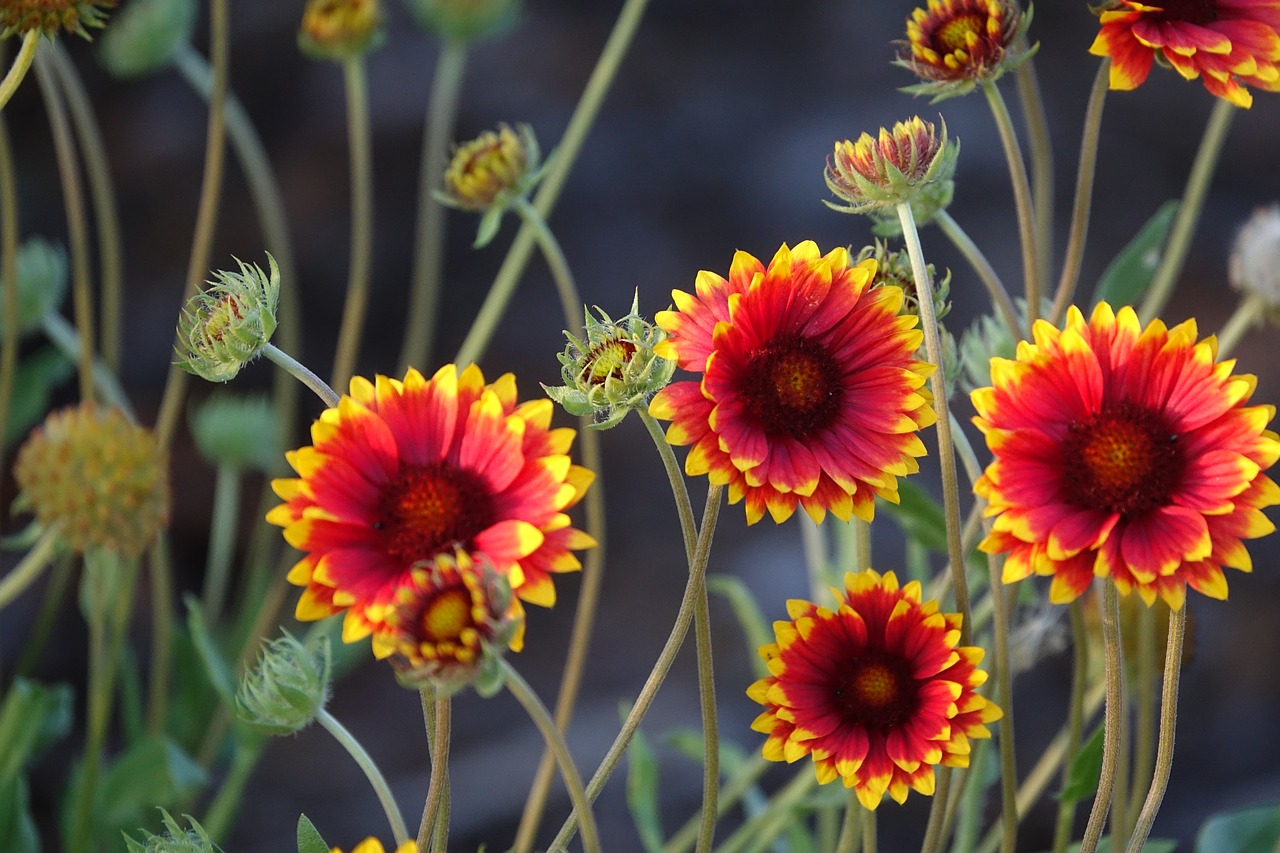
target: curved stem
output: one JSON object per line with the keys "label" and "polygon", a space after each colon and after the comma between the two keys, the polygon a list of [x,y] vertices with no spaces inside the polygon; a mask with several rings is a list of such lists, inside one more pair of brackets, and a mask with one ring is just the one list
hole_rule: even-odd
{"label": "curved stem", "polygon": [[935,790],[930,805],[930,810],[921,846],[922,853],[936,853],[942,849],[943,839],[946,820],[947,805],[952,787],[953,768],[943,766],[936,768]]}
{"label": "curved stem", "polygon": [[386,781],[380,770],[364,748],[346,728],[326,710],[322,708],[317,712],[316,721],[342,745],[358,764],[375,791],[388,820],[397,845],[413,838],[408,832],[403,818]]}
{"label": "curved stem", "polygon": [[261,351],[262,355],[285,370],[313,392],[329,407],[336,407],[340,400],[340,396],[316,374],[273,344],[267,343]]}
{"label": "curved stem", "polygon": [[[78,361],[83,351],[76,328],[58,313],[51,311],[43,314],[40,320],[41,329],[58,350],[71,361]],[[136,415],[115,374],[109,370],[101,358],[93,360],[92,377],[97,398],[120,409],[131,421],[136,421]]]}
{"label": "curved stem", "polygon": [[1081,268],[1090,216],[1102,116],[1109,85],[1110,59],[1104,59],[1097,71],[1086,109],[1078,163],[1076,185],[1067,247],[1062,270],[1053,299],[1050,322],[1055,324],[1060,321],[1073,297]]}
{"label": "curved stem", "polygon": [[4,107],[12,97],[25,77],[32,63],[39,44],[40,30],[34,29],[27,31],[24,35],[21,47],[13,63],[0,84],[0,110]]}
{"label": "curved stem", "polygon": [[[744,798],[772,763],[757,754],[748,765],[738,770],[721,791],[717,806],[718,812],[722,815]],[[695,815],[670,837],[662,849],[662,853],[686,853],[693,848],[701,827],[702,815]]]}
{"label": "curved stem", "polygon": [[1027,302],[1028,326],[1039,316],[1041,294],[1037,248],[1035,236],[1036,221],[1026,169],[1015,130],[1003,97],[995,84],[988,81],[982,87],[991,109],[1004,150],[1011,180],[1017,216],[1025,283],[1025,295]]}
{"label": "curved stem", "polygon": [[707,590],[704,584],[695,602],[695,622],[694,626],[701,718],[703,727],[704,757],[704,771],[701,825],[696,848],[697,853],[707,853],[711,850],[718,813],[717,806],[719,791],[719,743],[710,624]]}
{"label": "curved stem", "polygon": [[[209,116],[206,135],[205,157],[197,215],[182,299],[183,304],[197,292],[208,268],[213,237],[216,226],[224,165],[226,128],[225,107],[228,89],[230,54],[229,0],[210,0],[209,23],[211,64],[213,69],[213,78],[209,98]],[[157,439],[162,447],[169,446],[177,427],[188,382],[188,374],[176,365],[170,365],[155,427]]]}
{"label": "curved stem", "polygon": [[[504,658],[499,658],[505,677],[505,683],[508,689],[524,708],[540,731],[555,756],[568,791],[582,832],[583,844],[586,853],[600,853],[600,841],[590,803],[582,781],[566,745],[550,714],[529,685]],[[554,843],[550,849],[558,849]]]}
{"label": "curved stem", "polygon": [[[1073,640],[1073,664],[1071,690],[1066,728],[1066,753],[1073,756],[1078,752],[1083,733],[1085,692],[1087,684],[1089,660],[1087,635],[1082,606],[1077,599],[1069,605],[1069,616]],[[1069,842],[1076,809],[1076,801],[1063,798],[1059,803],[1052,853],[1065,853]],[[1064,766],[1060,782],[1065,788],[1070,778],[1070,766]]]}
{"label": "curved stem", "polygon": [[14,163],[7,123],[0,113],[0,281],[3,285],[3,336],[0,340],[0,452],[2,452],[8,430],[8,420],[16,374],[20,342],[18,265],[17,261],[20,239],[19,214]]}
{"label": "curved stem", "polygon": [[51,527],[44,532],[33,546],[17,565],[0,580],[0,609],[13,601],[36,580],[49,563],[56,550],[57,539],[57,529]]}
{"label": "curved stem", "polygon": [[836,853],[856,853],[862,840],[862,823],[875,813],[868,812],[863,808],[854,791],[848,792],[843,824],[840,835],[835,848]]}
{"label": "curved stem", "polygon": [[215,626],[220,618],[229,587],[240,504],[241,470],[234,466],[219,464],[216,469],[209,543],[202,597],[205,615],[211,626]]}
{"label": "curved stem", "polygon": [[151,615],[151,657],[148,690],[147,725],[149,733],[158,734],[164,731],[168,716],[169,684],[172,668],[174,625],[174,598],[167,532],[163,529],[148,553],[148,574],[150,583]]}
{"label": "curved stem", "polygon": [[579,337],[583,337],[583,306],[567,261],[559,244],[544,219],[526,198],[520,197],[513,202],[513,207],[524,222],[534,229],[535,238],[551,271],[568,329]]}
{"label": "curved stem", "polygon": [[1178,693],[1186,619],[1186,605],[1170,612],[1162,691],[1159,737],[1154,775],[1151,786],[1126,849],[1126,853],[1138,853],[1144,845],[1163,799],[1171,771],[1174,748]]}
{"label": "curved stem", "polygon": [[1181,271],[1203,207],[1208,188],[1220,157],[1231,122],[1238,110],[1234,105],[1224,99],[1215,99],[1215,103],[1190,172],[1186,186],[1158,266],[1138,313],[1145,324],[1161,313],[1172,293],[1177,278]]}
{"label": "curved stem", "polygon": [[1027,331],[1021,326],[1015,306],[1000,278],[982,251],[947,211],[943,210],[935,215],[934,220],[944,234],[965,257],[985,286],[995,309],[999,311],[1007,327],[1015,339],[1030,339]]}
{"label": "curved stem", "polygon": [[936,425],[943,490],[945,521],[953,587],[957,608],[962,617],[960,645],[969,645],[971,633],[971,616],[961,531],[958,481],[950,415],[942,364],[942,349],[938,323],[934,307],[932,282],[927,271],[913,215],[909,204],[901,203],[896,206],[907,248],[919,301],[927,359],[936,367],[930,379],[937,419]]}
{"label": "curved stem", "polygon": [[352,224],[349,269],[345,303],[337,341],[331,384],[343,388],[354,373],[368,300],[372,262],[373,216],[373,184],[370,122],[365,61],[362,55],[345,58],[343,68],[347,108],[351,178],[351,212]]}
{"label": "curved stem", "polygon": [[1216,337],[1218,342],[1217,359],[1220,361],[1228,357],[1248,331],[1262,324],[1265,318],[1268,307],[1266,300],[1257,294],[1249,293],[1242,297],[1235,310]]}
{"label": "curved stem", "polygon": [[1102,769],[1088,823],[1079,848],[1080,853],[1095,853],[1105,825],[1108,811],[1111,804],[1120,748],[1121,710],[1123,698],[1123,676],[1121,656],[1119,617],[1119,595],[1114,583],[1104,578],[1100,583],[1103,590],[1103,617],[1102,621],[1106,672],[1106,696]]}
{"label": "curved stem", "polygon": [[1028,136],[1033,206],[1036,214],[1036,244],[1038,248],[1038,272],[1041,281],[1048,281],[1049,269],[1053,255],[1053,231],[1054,171],[1052,143],[1044,101],[1035,68],[1035,58],[1030,58],[1015,70],[1015,79]]}
{"label": "curved stem", "polygon": [[94,398],[93,366],[95,349],[94,342],[93,297],[89,274],[89,239],[80,173],[65,103],[55,78],[56,72],[46,50],[35,57],[36,78],[44,98],[53,138],[62,191],[65,202],[72,275],[73,310],[76,328],[81,346],[78,360],[79,393],[82,400],[89,401]]}
{"label": "curved stem", "polygon": [[[447,698],[435,698],[431,690],[423,689],[420,693],[425,723],[431,743],[431,775],[417,837],[418,851],[431,851],[431,841],[438,825],[448,785],[448,762],[451,740],[451,701]],[[447,832],[447,819],[444,823]]]}
{"label": "curved stem", "polygon": [[455,127],[459,97],[468,53],[468,44],[465,40],[446,39],[441,45],[432,80],[426,115],[419,178],[417,224],[412,282],[400,362],[402,368],[430,363],[437,327],[437,314],[445,251],[446,209],[434,195],[447,166],[449,142]]}
{"label": "curved stem", "polygon": [[[533,205],[544,220],[549,216],[617,72],[643,16],[648,0],[626,0],[624,5],[559,144],[553,162],[534,197]],[[525,222],[517,234],[497,274],[484,303],[455,360],[459,365],[475,362],[481,358],[489,343],[488,332],[497,326],[529,258],[534,242],[533,228]]]}

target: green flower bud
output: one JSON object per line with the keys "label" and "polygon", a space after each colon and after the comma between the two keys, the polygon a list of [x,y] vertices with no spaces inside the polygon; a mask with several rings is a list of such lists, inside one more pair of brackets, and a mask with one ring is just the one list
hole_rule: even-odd
{"label": "green flower bud", "polygon": [[331,670],[330,649],[327,638],[322,638],[306,646],[285,631],[283,636],[270,641],[262,651],[256,667],[244,675],[236,695],[237,713],[240,719],[256,729],[272,734],[291,734],[305,728],[322,710],[328,699]]}
{"label": "green flower bud", "polygon": [[[41,239],[31,239],[24,242],[19,249],[17,260],[18,280],[18,304],[19,328],[22,336],[40,329],[42,319],[46,314],[57,309],[64,299],[67,290],[68,272],[66,254],[61,246]],[[4,299],[0,299],[0,337],[3,337]]]}
{"label": "green flower bud", "polygon": [[[890,250],[885,242],[877,240],[873,246],[864,247],[857,256],[858,263],[871,257],[877,261],[877,271],[871,287],[890,285],[896,286],[903,290],[905,297],[903,312],[919,316],[919,300],[909,256],[906,251]],[[938,279],[934,265],[926,263],[926,273],[934,283],[933,294],[935,316],[939,321],[949,313],[951,305],[948,299],[951,273],[949,269],[943,278]]]}
{"label": "green flower bud", "polygon": [[178,366],[209,381],[229,381],[268,344],[275,329],[280,284],[278,265],[268,253],[269,277],[256,265],[247,265],[236,259],[240,272],[217,271],[209,289],[194,296],[186,305],[178,329],[179,344],[176,353]]}
{"label": "green flower bud", "polygon": [[518,124],[515,130],[503,123],[496,131],[488,131],[456,148],[444,178],[444,191],[435,195],[446,206],[483,213],[474,246],[480,248],[488,244],[496,234],[502,214],[519,198],[527,195],[542,178],[550,161],[542,162],[539,145],[531,128],[525,124]]}
{"label": "green flower bud", "polygon": [[511,29],[518,19],[522,6],[520,0],[407,0],[407,4],[421,26],[445,39],[460,41],[467,41],[499,35]]}
{"label": "green flower bud", "polygon": [[160,809],[166,832],[162,835],[156,835],[140,829],[143,837],[141,843],[126,835],[125,840],[127,853],[220,853],[221,848],[212,842],[207,833],[199,823],[189,815],[184,815],[190,828],[184,830],[165,809]]}
{"label": "green flower bud", "polygon": [[650,398],[669,383],[674,372],[675,362],[655,355],[654,348],[665,336],[664,331],[639,316],[637,296],[629,314],[615,322],[599,307],[600,321],[585,311],[586,341],[580,340],[569,332],[564,333],[570,342],[557,357],[562,365],[563,386],[543,386],[545,393],[572,415],[595,418],[590,428],[607,429],[617,425],[631,409],[646,407]]}
{"label": "green flower bud", "polygon": [[247,396],[220,393],[212,396],[192,412],[190,425],[197,446],[203,456],[213,464],[267,471],[275,464],[281,453],[274,438],[277,432],[276,413],[269,398],[261,395]]}
{"label": "green flower bud", "polygon": [[196,18],[197,6],[195,0],[132,0],[117,13],[110,28],[103,33],[99,55],[108,72],[116,77],[127,78],[137,77],[168,66],[179,49],[190,42]]}

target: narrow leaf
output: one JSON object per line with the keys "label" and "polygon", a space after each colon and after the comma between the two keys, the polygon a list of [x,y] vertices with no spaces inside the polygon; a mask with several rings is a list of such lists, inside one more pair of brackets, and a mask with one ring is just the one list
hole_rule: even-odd
{"label": "narrow leaf", "polygon": [[1280,847],[1280,804],[1242,809],[1213,816],[1203,825],[1196,839],[1195,848],[1196,853],[1270,853]]}
{"label": "narrow leaf", "polygon": [[[659,783],[659,767],[654,751],[641,731],[637,729],[627,750],[626,796],[628,807],[646,853],[661,853],[664,839],[661,823],[658,793]],[[630,710],[625,705],[620,708],[620,716],[624,719]]]}
{"label": "narrow leaf", "polygon": [[1160,260],[1162,248],[1166,240],[1179,204],[1178,200],[1171,200],[1162,205],[1137,234],[1120,252],[1103,272],[1093,293],[1091,305],[1105,300],[1114,307],[1134,304],[1140,300],[1150,283]]}
{"label": "narrow leaf", "polygon": [[296,834],[298,853],[329,853],[330,848],[312,822],[304,814],[299,817]]}
{"label": "narrow leaf", "polygon": [[1077,802],[1092,796],[1097,789],[1101,771],[1104,731],[1100,725],[1083,745],[1072,761],[1066,784],[1058,795],[1058,799],[1065,802]]}

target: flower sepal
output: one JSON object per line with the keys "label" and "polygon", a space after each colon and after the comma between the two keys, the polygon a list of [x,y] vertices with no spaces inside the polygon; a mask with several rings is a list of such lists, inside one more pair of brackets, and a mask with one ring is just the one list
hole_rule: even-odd
{"label": "flower sepal", "polygon": [[266,733],[279,735],[296,733],[311,723],[324,707],[329,697],[332,665],[330,647],[326,636],[305,644],[285,631],[282,636],[267,643],[260,655],[257,666],[245,674],[236,693],[236,711],[241,720],[253,728]]}
{"label": "flower sepal", "polygon": [[932,207],[932,216],[949,201],[952,190],[944,185],[951,183],[958,156],[959,142],[948,138],[945,121],[939,132],[932,123],[915,116],[908,120],[896,123],[892,129],[881,128],[876,138],[865,132],[855,141],[836,141],[832,156],[828,158],[824,175],[828,188],[842,203],[823,200],[828,207],[838,211],[856,214],[894,214],[897,204],[924,200],[923,214]]}
{"label": "flower sepal", "polygon": [[210,381],[224,382],[234,378],[245,365],[257,357],[270,340],[276,328],[276,316],[280,287],[280,271],[273,257],[268,252],[269,276],[256,264],[248,265],[238,259],[239,272],[216,271],[208,289],[192,297],[185,306],[179,325],[175,364],[188,372]]}

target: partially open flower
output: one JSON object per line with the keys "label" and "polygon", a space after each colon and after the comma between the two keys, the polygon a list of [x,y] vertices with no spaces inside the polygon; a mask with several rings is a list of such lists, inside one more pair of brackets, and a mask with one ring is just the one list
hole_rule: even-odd
{"label": "partially open flower", "polygon": [[318,642],[304,644],[286,632],[281,636],[267,643],[260,654],[257,666],[245,674],[236,693],[236,710],[241,719],[255,728],[273,734],[289,734],[302,730],[314,720],[328,700],[331,674],[330,648],[327,639],[321,638]]}
{"label": "partially open flower", "polygon": [[86,403],[50,414],[21,448],[13,471],[21,492],[17,507],[31,510],[42,527],[55,528],[62,543],[78,554],[99,548],[124,556],[141,555],[167,521],[169,509],[166,456],[150,430],[132,423],[120,410]]}
{"label": "partially open flower", "polygon": [[22,35],[35,29],[51,37],[60,31],[76,34],[86,39],[92,39],[85,27],[100,28],[105,27],[106,13],[102,10],[113,8],[117,5],[117,0],[23,0],[19,2],[8,0],[0,5],[0,37]]}
{"label": "partially open flower", "polygon": [[379,0],[308,0],[298,37],[299,47],[310,56],[321,59],[341,60],[362,54],[377,46],[381,32],[381,20]]}
{"label": "partially open flower", "polygon": [[408,0],[409,7],[422,26],[446,39],[465,41],[501,34],[515,24],[522,7],[521,0]]}
{"label": "partially open flower", "polygon": [[515,130],[502,123],[496,131],[486,131],[479,136],[458,146],[444,175],[444,191],[437,196],[447,205],[465,210],[484,213],[474,245],[478,248],[487,244],[496,233],[501,216],[516,199],[526,195],[540,180],[545,170],[536,136],[527,124],[518,124]]}
{"label": "partially open flower", "polygon": [[1256,211],[1237,236],[1229,259],[1229,277],[1232,287],[1244,293],[1256,295],[1267,306],[1269,318],[1273,321],[1280,320],[1280,204]]}
{"label": "partially open flower", "polygon": [[[958,142],[948,142],[945,122],[939,135],[933,124],[916,117],[893,125],[892,130],[881,128],[877,139],[864,132],[856,142],[847,140],[836,142],[833,155],[828,158],[824,177],[828,187],[844,204],[825,201],[830,208],[849,213],[891,213],[899,203],[911,203],[914,213],[941,209],[951,197],[951,182],[959,147]],[[921,204],[922,210],[916,211],[916,204]]]}
{"label": "partially open flower", "polygon": [[184,815],[190,828],[185,830],[165,809],[160,809],[165,830],[164,835],[157,835],[144,830],[139,830],[142,835],[142,842],[137,841],[126,835],[125,840],[127,853],[220,853],[221,848],[214,844],[205,830],[195,819],[188,815]]}
{"label": "partially open flower", "polygon": [[928,0],[927,8],[915,8],[907,22],[907,40],[895,63],[910,70],[923,81],[903,90],[915,94],[930,95],[936,100],[969,93],[976,85],[992,82],[1027,59],[1035,50],[1026,48],[1022,38],[1031,20],[1030,8],[1025,16],[1011,0]]}
{"label": "partially open flower", "polygon": [[280,281],[279,268],[268,253],[269,277],[256,265],[247,265],[237,259],[240,272],[217,271],[209,289],[194,296],[185,306],[178,330],[177,366],[210,381],[229,381],[266,346],[275,330]]}

